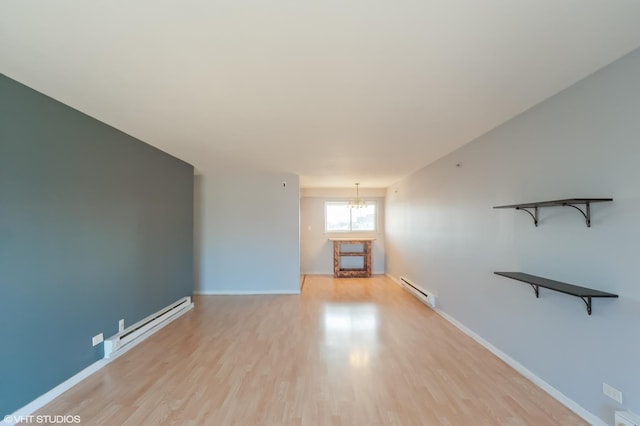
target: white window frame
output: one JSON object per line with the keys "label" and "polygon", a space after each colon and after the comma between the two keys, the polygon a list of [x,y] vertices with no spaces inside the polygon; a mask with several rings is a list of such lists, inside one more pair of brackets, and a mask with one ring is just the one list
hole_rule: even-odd
{"label": "white window frame", "polygon": [[366,204],[375,206],[375,210],[374,229],[370,230],[352,230],[353,221],[350,211],[350,230],[329,230],[327,226],[327,206],[333,204],[343,204],[347,206],[349,202],[348,200],[330,200],[324,202],[324,229],[326,234],[338,233],[342,234],[351,233],[363,234],[370,233],[376,233],[378,229],[378,224],[379,212],[378,205],[377,201],[373,200],[365,200]]}

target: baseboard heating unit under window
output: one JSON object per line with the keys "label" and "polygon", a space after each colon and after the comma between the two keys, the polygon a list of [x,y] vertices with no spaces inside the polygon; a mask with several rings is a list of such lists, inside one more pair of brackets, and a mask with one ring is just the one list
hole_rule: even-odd
{"label": "baseboard heating unit under window", "polygon": [[436,308],[436,297],[433,293],[422,288],[416,284],[406,278],[401,276],[400,281],[401,285],[421,301],[428,306],[432,308]]}
{"label": "baseboard heating unit under window", "polygon": [[113,357],[115,353],[126,345],[134,341],[144,338],[176,319],[184,313],[190,310],[194,306],[190,297],[185,297],[147,317],[104,341],[104,358]]}

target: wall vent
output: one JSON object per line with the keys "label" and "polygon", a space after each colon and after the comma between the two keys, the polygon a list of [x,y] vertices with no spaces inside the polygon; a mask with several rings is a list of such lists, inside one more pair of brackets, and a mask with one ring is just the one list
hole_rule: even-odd
{"label": "wall vent", "polygon": [[177,318],[183,313],[194,307],[190,297],[185,297],[151,315],[109,338],[104,341],[104,357],[109,358],[126,345],[134,341],[145,337]]}
{"label": "wall vent", "polygon": [[436,295],[429,291],[424,289],[413,282],[406,278],[401,276],[400,281],[401,285],[410,292],[416,297],[429,307],[434,308],[436,307]]}

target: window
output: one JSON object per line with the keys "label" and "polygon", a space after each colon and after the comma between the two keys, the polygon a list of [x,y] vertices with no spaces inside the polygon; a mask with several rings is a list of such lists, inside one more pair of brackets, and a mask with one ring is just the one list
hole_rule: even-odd
{"label": "window", "polygon": [[347,201],[334,201],[325,203],[325,232],[352,232],[375,231],[377,222],[376,210],[376,203],[372,201],[367,201],[366,207],[360,208],[349,208]]}

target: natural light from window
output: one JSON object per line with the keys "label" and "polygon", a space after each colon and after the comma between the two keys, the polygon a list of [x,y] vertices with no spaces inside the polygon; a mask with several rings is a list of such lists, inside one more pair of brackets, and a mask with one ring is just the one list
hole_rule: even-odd
{"label": "natural light from window", "polygon": [[367,201],[366,207],[358,208],[349,208],[348,201],[334,201],[325,203],[325,232],[358,232],[375,231],[377,219],[376,216],[376,203],[372,201]]}

